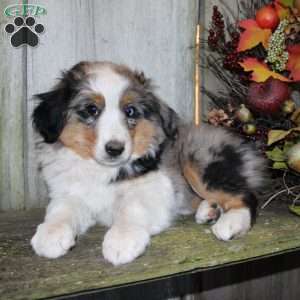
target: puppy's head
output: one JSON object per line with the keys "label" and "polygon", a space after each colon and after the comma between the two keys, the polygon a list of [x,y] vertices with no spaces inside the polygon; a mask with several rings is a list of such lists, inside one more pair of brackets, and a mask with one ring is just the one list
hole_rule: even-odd
{"label": "puppy's head", "polygon": [[147,156],[155,156],[162,144],[168,139],[174,139],[177,131],[177,114],[154,95],[149,80],[141,73],[134,72],[124,66],[103,62],[81,62],[65,73],[57,86],[49,92],[37,95],[41,101],[33,113],[33,123],[36,129],[41,135],[46,143],[54,143],[58,142],[71,149],[85,159],[94,159],[100,164],[112,166],[122,165],[128,161]]}

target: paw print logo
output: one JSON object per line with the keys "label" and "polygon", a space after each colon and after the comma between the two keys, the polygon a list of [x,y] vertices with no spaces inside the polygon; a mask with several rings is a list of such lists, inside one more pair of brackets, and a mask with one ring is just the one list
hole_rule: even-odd
{"label": "paw print logo", "polygon": [[38,44],[39,40],[39,39],[38,35],[44,32],[44,26],[41,24],[36,24],[36,22],[34,18],[30,16],[25,19],[21,17],[16,17],[14,20],[14,24],[10,23],[9,23],[5,26],[5,30],[8,34],[12,34],[11,37],[11,45],[14,47],[18,47],[22,45],[26,45],[26,44],[32,47],[34,47]]}

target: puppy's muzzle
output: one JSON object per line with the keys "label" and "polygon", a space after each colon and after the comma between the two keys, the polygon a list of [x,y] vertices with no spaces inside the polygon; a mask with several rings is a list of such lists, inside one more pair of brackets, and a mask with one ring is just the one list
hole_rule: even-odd
{"label": "puppy's muzzle", "polygon": [[122,154],[125,148],[125,147],[124,143],[114,140],[113,140],[109,142],[105,145],[105,150],[108,155],[113,158],[116,158]]}

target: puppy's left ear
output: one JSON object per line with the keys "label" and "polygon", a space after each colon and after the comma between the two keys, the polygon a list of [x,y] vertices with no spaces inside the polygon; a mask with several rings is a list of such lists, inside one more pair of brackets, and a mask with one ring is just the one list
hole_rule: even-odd
{"label": "puppy's left ear", "polygon": [[45,143],[55,143],[57,140],[65,124],[66,120],[67,104],[65,96],[65,88],[59,88],[52,91],[41,94],[35,95],[35,97],[41,100],[40,104],[36,107],[34,111],[32,116],[33,124],[35,128],[40,134],[44,139]]}
{"label": "puppy's left ear", "polygon": [[177,134],[179,122],[179,118],[176,112],[165,103],[160,100],[153,92],[154,87],[150,79],[145,76],[143,72],[134,71],[134,77],[136,81],[143,89],[147,96],[148,100],[152,107],[149,110],[153,112],[159,116],[163,129],[167,137],[171,139],[175,139]]}
{"label": "puppy's left ear", "polygon": [[160,102],[160,116],[162,124],[163,129],[167,137],[174,140],[176,137],[178,130],[179,121],[179,117],[175,111],[166,104],[162,102]]}

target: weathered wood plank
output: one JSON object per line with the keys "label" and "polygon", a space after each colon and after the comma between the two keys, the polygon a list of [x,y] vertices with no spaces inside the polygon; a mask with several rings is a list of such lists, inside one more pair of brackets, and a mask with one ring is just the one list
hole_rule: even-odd
{"label": "weathered wood plank", "polygon": [[205,273],[199,273],[189,277],[192,287],[188,287],[189,295],[177,299],[186,300],[230,300],[234,299],[245,300],[253,299],[266,300],[283,300],[287,299],[292,300],[296,300],[300,299],[300,290],[299,286],[300,274],[300,252],[286,253],[279,256],[275,256],[248,262],[241,264],[233,265],[218,269],[211,270]]}
{"label": "weathered wood plank", "polygon": [[[40,212],[34,213],[23,213],[0,214],[0,262],[1,270],[0,299],[32,299],[58,295],[98,288],[107,288],[122,284],[130,284],[163,276],[170,276],[177,273],[214,268],[244,260],[255,259],[262,256],[271,256],[287,250],[300,249],[300,238],[299,233],[300,225],[299,218],[283,211],[278,213],[266,212],[258,218],[258,222],[244,238],[226,243],[216,240],[209,230],[209,226],[197,225],[192,219],[185,219],[178,221],[176,225],[165,232],[153,238],[150,246],[144,255],[130,264],[119,267],[115,267],[104,261],[101,252],[101,243],[105,230],[97,226],[86,235],[79,238],[77,246],[63,258],[52,260],[43,259],[34,255],[30,247],[29,242],[37,224],[41,221],[42,216]],[[218,282],[210,278],[203,287],[209,288]],[[234,293],[234,285],[228,289],[228,294]],[[231,276],[243,276],[239,273]]]}
{"label": "weathered wood plank", "polygon": [[[9,36],[4,30],[5,25],[13,20],[13,18],[8,18],[1,11],[0,18],[0,62],[1,66],[0,73],[0,104],[1,108],[0,113],[0,210],[19,209],[24,208],[25,191],[24,164],[24,138],[23,134],[24,122],[24,110],[26,110],[26,98],[23,96],[26,94],[24,58],[26,54],[26,49],[22,48],[13,48],[10,44]],[[1,1],[1,5],[0,9],[3,10],[7,6],[11,4],[11,1]]]}
{"label": "weathered wood plank", "polygon": [[32,99],[32,95],[46,90],[52,87],[61,70],[68,68],[81,60],[111,60],[115,62],[122,63],[144,71],[146,75],[154,79],[154,83],[159,86],[157,90],[158,94],[181,114],[186,120],[191,120],[193,115],[193,54],[194,33],[197,11],[197,1],[168,0],[164,1],[154,0],[130,0],[126,1],[96,0],[81,1],[77,0],[47,1],[43,0],[35,0],[31,3],[38,3],[45,6],[48,11],[47,15],[38,19],[45,27],[45,33],[40,36],[40,44],[35,48],[28,48],[27,69],[27,98],[27,161],[26,176],[28,180],[28,192],[25,205],[28,208],[45,206],[47,199],[46,188],[39,176],[34,147],[34,135],[31,125],[30,117],[35,104]]}

